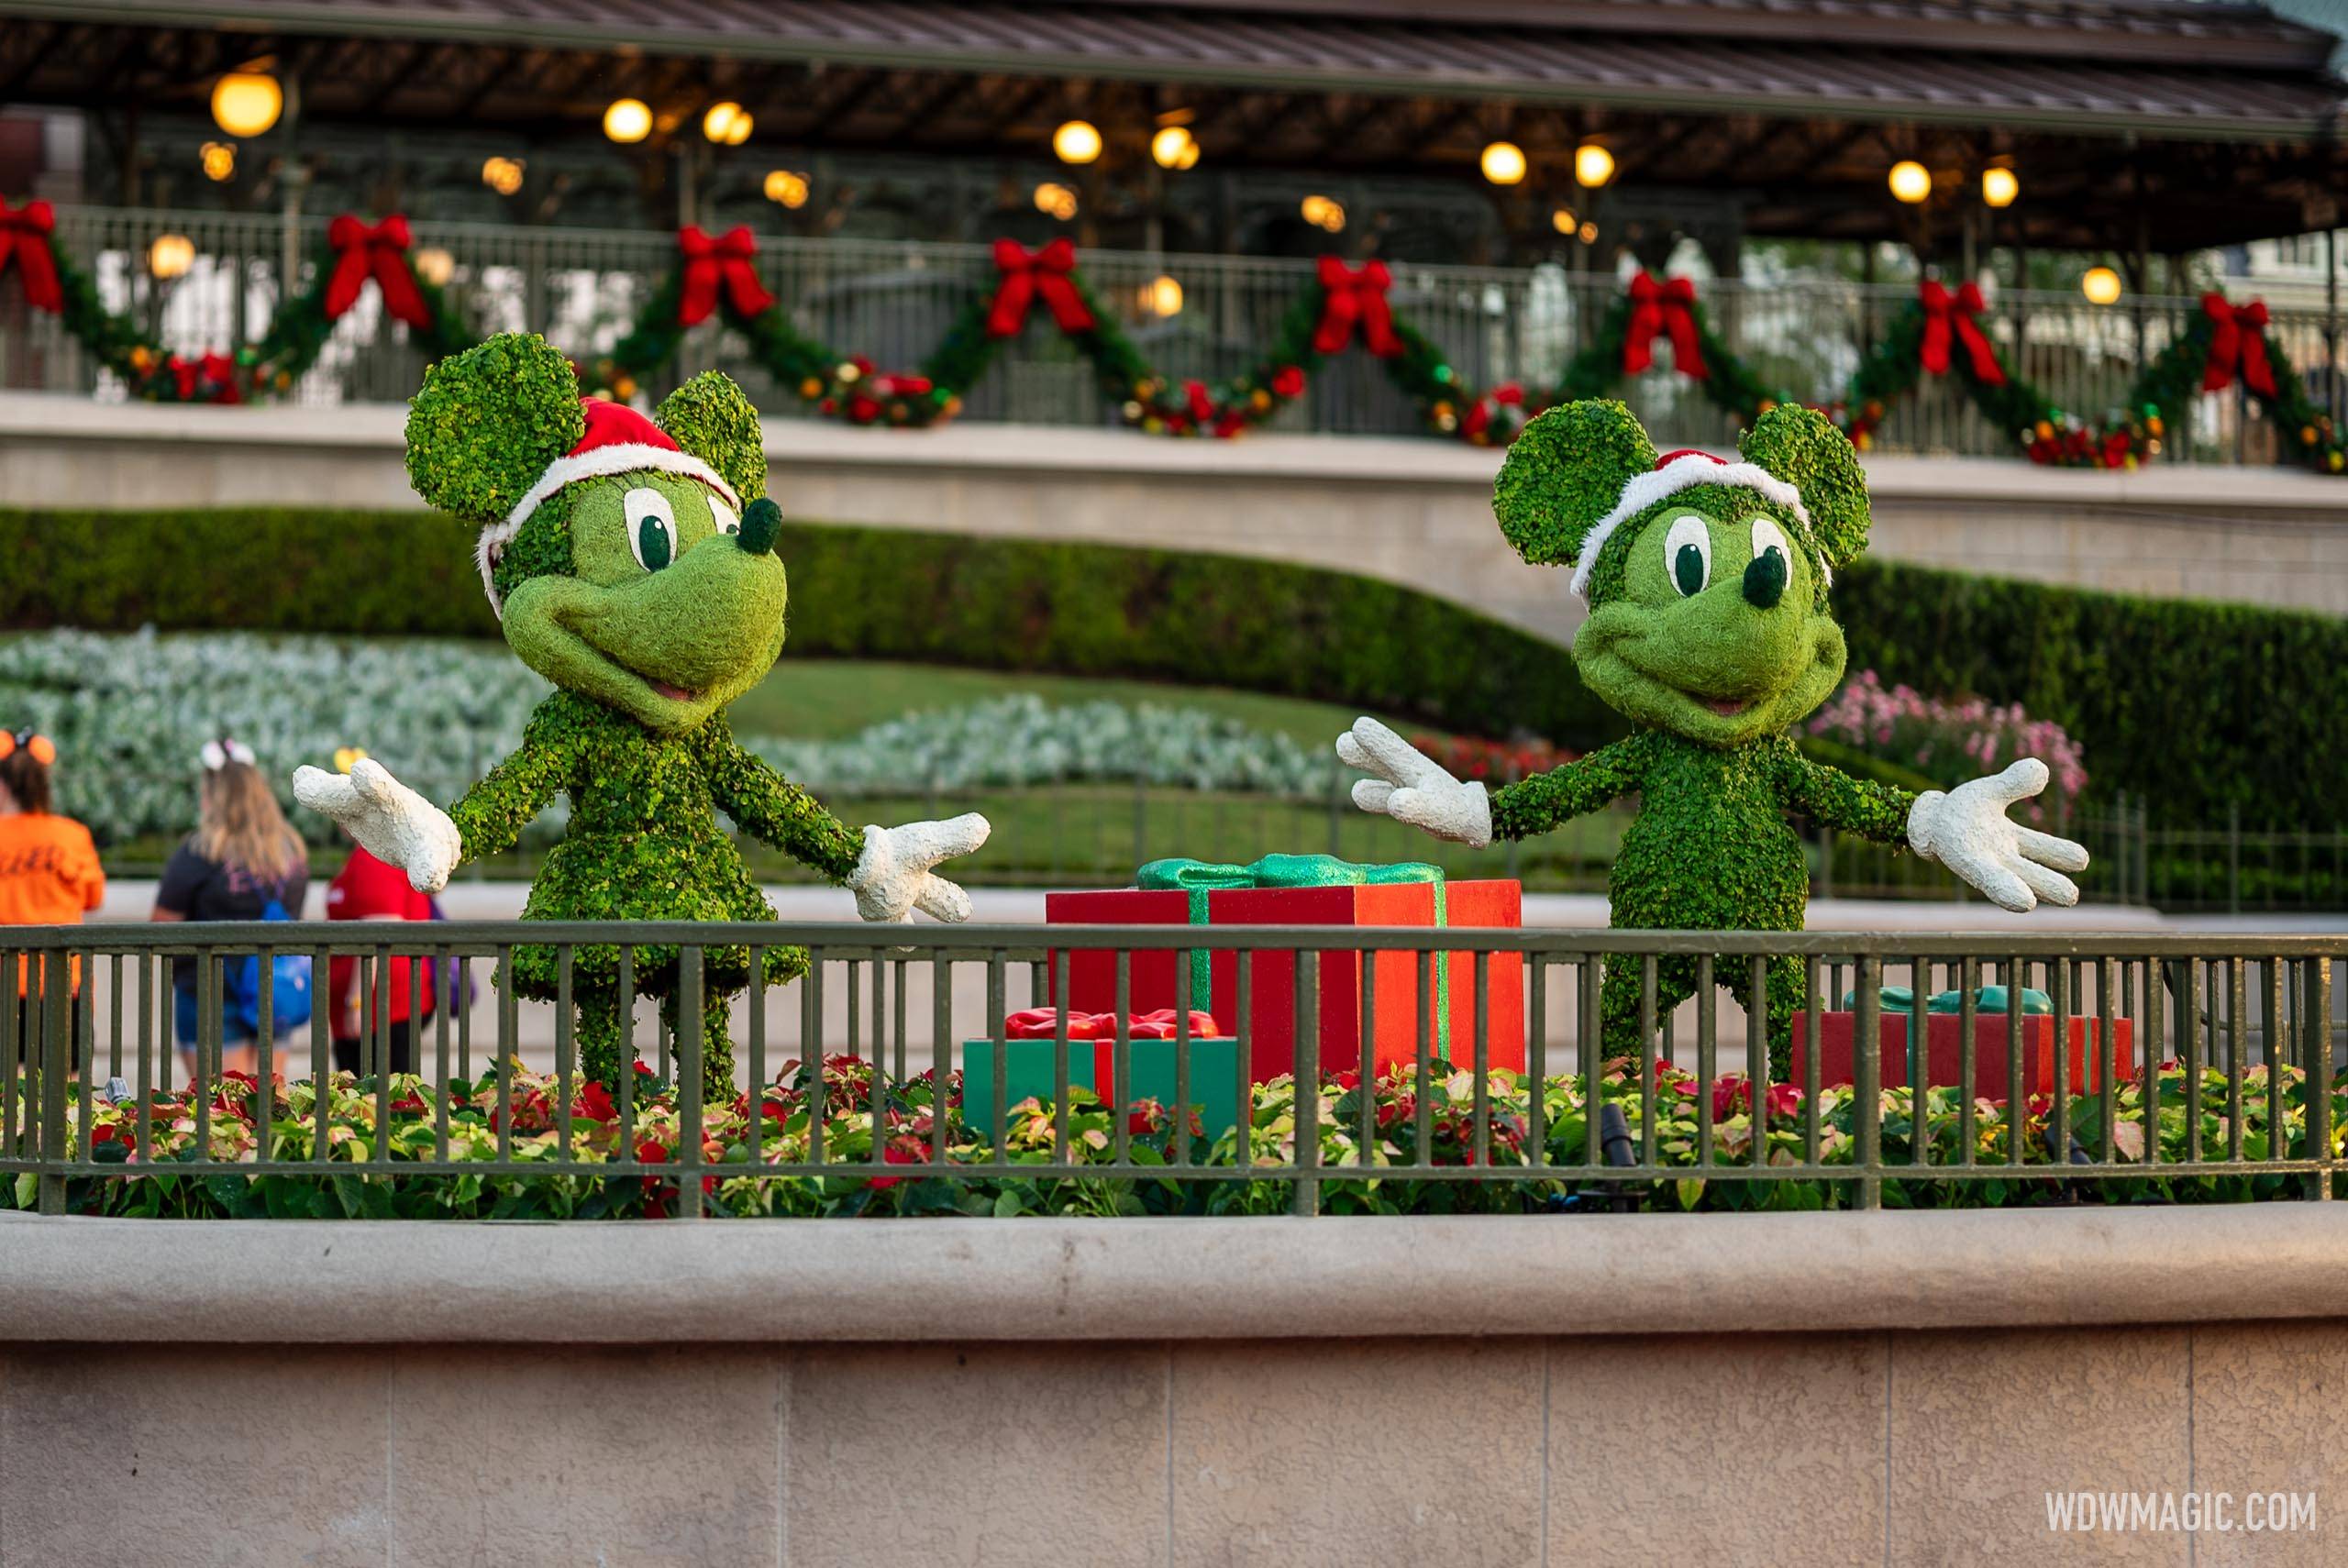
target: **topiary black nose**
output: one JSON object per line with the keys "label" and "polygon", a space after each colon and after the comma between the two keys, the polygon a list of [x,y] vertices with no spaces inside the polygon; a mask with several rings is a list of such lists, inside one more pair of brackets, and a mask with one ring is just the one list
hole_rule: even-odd
{"label": "topiary black nose", "polygon": [[1746,601],[1758,609],[1767,610],[1775,606],[1782,597],[1788,580],[1788,570],[1783,554],[1776,548],[1768,548],[1750,562],[1743,577],[1743,594]]}
{"label": "topiary black nose", "polygon": [[765,555],[772,550],[778,536],[781,521],[780,508],[772,499],[762,497],[751,502],[743,513],[737,537],[742,549],[754,555]]}

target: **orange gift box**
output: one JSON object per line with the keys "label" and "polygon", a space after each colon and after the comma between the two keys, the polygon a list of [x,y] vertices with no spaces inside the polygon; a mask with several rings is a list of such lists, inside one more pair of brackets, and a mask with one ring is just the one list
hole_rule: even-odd
{"label": "orange gift box", "polygon": [[[1435,887],[1423,882],[1299,888],[1225,888],[1205,893],[1209,926],[1435,927]],[[1295,1058],[1295,954],[1261,950],[1248,955],[1250,1073],[1257,1083],[1293,1071]],[[1321,950],[1317,1033],[1320,1069],[1324,1073],[1362,1068],[1362,951],[1345,946],[1333,929],[1332,941]],[[1373,1069],[1416,1062],[1417,954],[1382,950],[1371,956],[1375,981]],[[1192,895],[1180,889],[1126,889],[1047,894],[1047,923],[1180,925],[1190,922]],[[1489,956],[1489,1064],[1521,1072],[1525,1059],[1523,955],[1495,953]],[[1522,885],[1512,879],[1448,881],[1443,888],[1445,928],[1519,928],[1522,923]],[[1473,1062],[1476,1019],[1475,955],[1456,951],[1436,955],[1446,976],[1448,1039],[1430,1018],[1430,1052],[1462,1065]],[[1114,950],[1070,952],[1068,1006],[1081,1011],[1113,1011],[1116,1006]],[[1176,955],[1170,949],[1131,953],[1128,1007],[1141,1012],[1176,1005]],[[1238,953],[1213,950],[1212,930],[1202,931],[1200,947],[1208,952],[1209,998],[1191,999],[1225,1021],[1237,1020]]]}

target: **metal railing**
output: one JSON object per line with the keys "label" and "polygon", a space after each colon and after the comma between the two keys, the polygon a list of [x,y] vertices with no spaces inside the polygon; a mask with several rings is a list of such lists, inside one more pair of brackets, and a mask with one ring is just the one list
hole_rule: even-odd
{"label": "metal railing", "polygon": [[[306,285],[326,218],[76,207],[61,213],[57,237],[94,276],[108,308],[134,315],[176,352],[217,349],[256,337],[282,294],[290,256],[297,291]],[[675,259],[674,240],[659,233],[417,222],[415,248],[446,258],[449,300],[479,330],[537,330],[581,359],[613,348]],[[803,331],[843,354],[864,353],[886,369],[914,369],[977,289],[991,288],[995,274],[984,246],[770,237],[761,241],[759,271]],[[1309,260],[1094,250],[1080,262],[1099,297],[1169,377],[1214,379],[1250,370],[1313,271]],[[1395,267],[1394,304],[1448,354],[1466,385],[1550,384],[1621,295],[1615,279],[1552,266],[1518,270],[1403,264]],[[2099,308],[2072,294],[1999,291],[1984,320],[2009,363],[2065,408],[2096,418],[2122,403],[2138,369],[2198,314],[2197,299],[2147,295]],[[1911,285],[1793,278],[1703,283],[1701,294],[1725,340],[1771,381],[1805,400],[1836,397],[1888,316],[1913,299]],[[1080,425],[1116,424],[1089,365],[1066,340],[1039,326],[1014,343],[967,400],[965,418]],[[292,395],[307,403],[404,401],[418,384],[422,357],[371,292],[336,327],[325,353]],[[1332,359],[1273,427],[1298,431],[1418,434],[1422,420],[1367,355]],[[51,316],[0,313],[0,386],[119,396]],[[1930,381],[1877,432],[1882,450],[2010,456],[2019,433],[1989,428],[1954,385]],[[2173,461],[2265,462],[2275,457],[2272,437],[2236,392],[2197,399],[2189,422],[2172,416],[2164,456]],[[1733,428],[1689,380],[1661,368],[1627,382],[1623,393],[1662,444],[1727,442]],[[803,400],[772,382],[714,321],[686,333],[670,381],[714,366],[739,378],[769,416],[799,414]],[[2270,329],[2321,401],[2336,397],[2340,348],[2323,310],[2277,306]],[[164,233],[186,237],[194,257],[183,275],[164,282],[149,275],[149,248]],[[1181,284],[1180,311],[1155,314],[1160,275]]]}
{"label": "metal railing", "polygon": [[[1345,1212],[1605,1206],[1800,1207],[2335,1196],[2348,1110],[2338,1074],[2345,1027],[2332,977],[2348,937],[2019,936],[1168,925],[868,928],[836,924],[285,923],[14,929],[0,934],[0,972],[28,975],[28,1000],[0,1012],[0,1166],[16,1206],[45,1211],[285,1213],[854,1213],[890,1204],[898,1211]],[[327,1008],[282,1041],[260,985],[249,1075],[223,1073],[235,964],[305,956],[320,975],[342,955],[373,1008],[355,1077],[332,1073]],[[1047,1032],[1014,1041],[1018,997],[1050,1010]],[[1116,1015],[1109,1036],[1092,1040],[1057,1000]],[[1136,1039],[1135,1011],[1171,1005],[1170,1038]],[[2044,1011],[2002,1007],[1988,984],[2043,990]],[[174,1089],[173,1012],[194,1021]],[[394,984],[408,990],[408,1031],[390,1020]]]}

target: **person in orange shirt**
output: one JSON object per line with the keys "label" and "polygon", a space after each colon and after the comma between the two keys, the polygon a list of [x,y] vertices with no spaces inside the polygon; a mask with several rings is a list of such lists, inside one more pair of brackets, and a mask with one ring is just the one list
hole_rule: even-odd
{"label": "person in orange shirt", "polygon": [[[58,755],[52,741],[29,730],[0,730],[0,925],[76,925],[104,900],[105,879],[91,834],[80,822],[53,813],[50,769]],[[24,1013],[11,1031],[21,1059],[36,1029],[27,996],[39,996],[39,962],[28,957],[17,961],[15,994],[7,1002]],[[79,970],[72,975],[78,1007]]]}

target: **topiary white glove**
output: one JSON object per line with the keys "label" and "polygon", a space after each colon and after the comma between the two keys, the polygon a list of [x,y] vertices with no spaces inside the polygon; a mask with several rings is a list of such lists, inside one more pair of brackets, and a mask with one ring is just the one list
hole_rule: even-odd
{"label": "topiary white glove", "polygon": [[362,757],[346,777],[305,765],[293,775],[293,790],[297,802],[335,821],[372,856],[404,870],[414,889],[429,894],[439,892],[462,857],[461,834],[447,813],[396,780],[380,763]]}
{"label": "topiary white glove", "polygon": [[1921,857],[1939,862],[2005,910],[2030,912],[2041,899],[2060,906],[2076,905],[2079,889],[2061,872],[2084,870],[2090,861],[2087,850],[2075,842],[2010,823],[2006,808],[2042,790],[2050,777],[2044,763],[2025,757],[1993,776],[1969,781],[1950,791],[1928,791],[1916,798],[1908,821],[1909,844]]}
{"label": "topiary white glove", "polygon": [[855,893],[859,916],[868,922],[905,922],[916,908],[942,922],[967,920],[971,909],[967,893],[958,885],[931,874],[931,867],[944,860],[974,851],[985,843],[991,827],[985,817],[973,812],[942,822],[917,822],[892,828],[866,825],[863,852],[846,882]]}
{"label": "topiary white glove", "polygon": [[1355,781],[1351,799],[1361,810],[1386,814],[1443,838],[1481,848],[1490,844],[1492,835],[1490,804],[1482,783],[1460,781],[1386,725],[1365,715],[1336,740],[1336,752],[1343,763],[1376,776]]}

